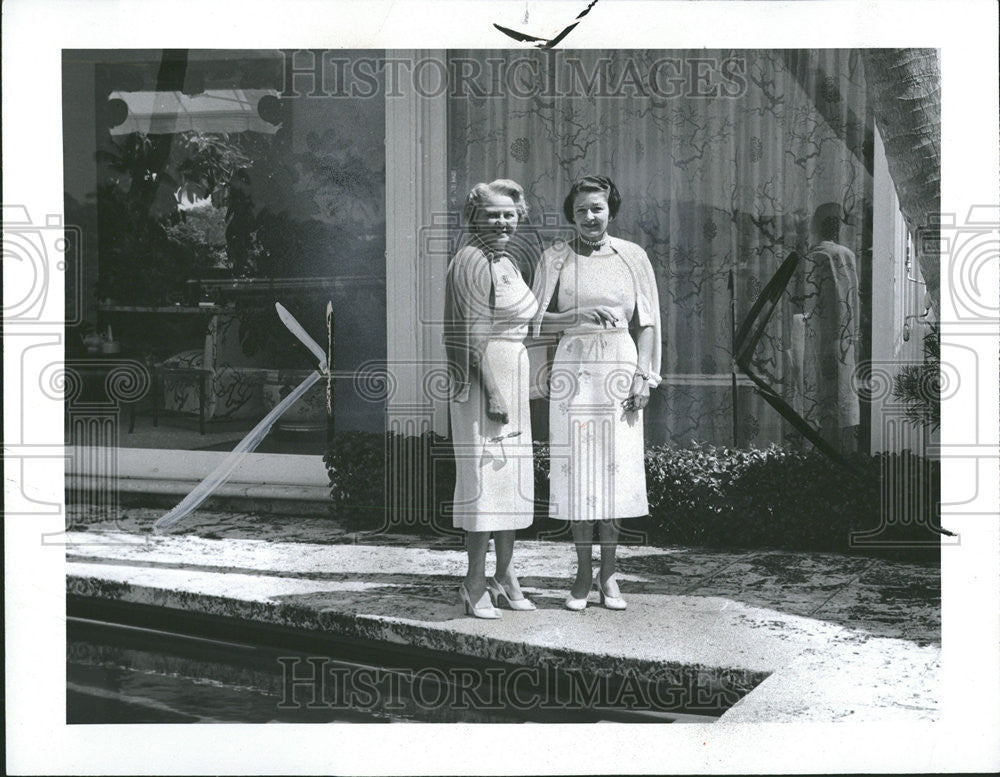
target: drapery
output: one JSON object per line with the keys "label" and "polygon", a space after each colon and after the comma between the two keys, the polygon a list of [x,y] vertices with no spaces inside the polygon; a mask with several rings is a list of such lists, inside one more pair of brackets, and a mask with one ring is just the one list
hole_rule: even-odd
{"label": "drapery", "polygon": [[[479,73],[489,88],[453,90],[449,100],[449,154],[451,207],[457,212],[466,193],[476,182],[509,177],[525,186],[533,223],[546,242],[572,233],[561,214],[562,201],[573,180],[588,173],[609,175],[622,191],[623,207],[608,232],[644,246],[656,272],[663,325],[663,386],[654,392],[645,419],[650,442],[756,445],[797,440],[790,427],[756,395],[744,376],[732,387],[732,333],[781,262],[794,249],[804,254],[822,238],[809,230],[817,209],[835,214],[839,243],[856,257],[856,289],[827,284],[816,288],[816,274],[797,272],[756,349],[752,366],[813,425],[839,440],[842,430],[829,428],[830,417],[858,421],[858,413],[836,410],[853,404],[863,414],[849,380],[832,392],[819,370],[829,370],[829,353],[847,369],[870,354],[872,174],[873,130],[858,51],[647,50],[518,52],[516,67],[509,52],[450,51],[450,72]],[[812,325],[802,326],[802,300],[814,300]],[[507,74],[497,74],[502,59],[508,64]]]}

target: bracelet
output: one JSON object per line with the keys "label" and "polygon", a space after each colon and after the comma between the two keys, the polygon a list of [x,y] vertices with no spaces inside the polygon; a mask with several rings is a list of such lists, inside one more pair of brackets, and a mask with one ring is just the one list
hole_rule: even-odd
{"label": "bracelet", "polygon": [[644,381],[649,382],[650,378],[649,374],[637,367],[635,371],[635,374],[643,379]]}

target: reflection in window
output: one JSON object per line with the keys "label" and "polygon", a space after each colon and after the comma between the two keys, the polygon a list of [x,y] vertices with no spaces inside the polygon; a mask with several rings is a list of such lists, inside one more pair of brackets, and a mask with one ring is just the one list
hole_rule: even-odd
{"label": "reflection in window", "polygon": [[[67,191],[67,212],[94,210],[94,223],[83,239],[97,245],[96,256],[89,256],[86,323],[69,334],[69,358],[80,359],[84,385],[81,400],[104,401],[107,356],[145,364],[152,379],[147,394],[125,406],[119,444],[128,447],[228,450],[315,365],[315,358],[282,326],[273,308],[279,300],[318,341],[326,343],[325,308],[330,299],[340,331],[335,368],[349,371],[368,361],[385,358],[385,212],[384,103],[381,93],[367,99],[302,97],[280,100],[280,55],[257,53],[242,60],[192,51],[168,88],[163,88],[164,59],[122,60],[119,52],[68,54],[66,66],[93,73],[97,130],[95,146],[87,146],[73,111],[64,111],[68,153],[98,159],[96,192],[74,200]],[[328,432],[325,385],[287,414],[259,451],[322,453]],[[334,419],[338,429],[382,429],[384,408],[357,398],[348,382],[335,393]]]}

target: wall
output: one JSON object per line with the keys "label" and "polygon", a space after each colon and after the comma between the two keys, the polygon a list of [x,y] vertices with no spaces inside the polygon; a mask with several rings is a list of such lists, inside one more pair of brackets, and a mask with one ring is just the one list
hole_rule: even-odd
{"label": "wall", "polygon": [[[903,365],[922,363],[922,339],[927,330],[927,322],[936,321],[936,312],[932,310],[927,318],[922,315],[925,309],[925,287],[915,260],[907,267],[907,232],[887,164],[881,136],[876,131],[874,178],[873,286],[875,290],[872,313],[872,397],[871,452],[909,450],[923,455],[938,434],[931,436],[903,416],[901,406],[891,397],[892,379]],[[909,325],[909,338],[904,340],[904,328]]]}

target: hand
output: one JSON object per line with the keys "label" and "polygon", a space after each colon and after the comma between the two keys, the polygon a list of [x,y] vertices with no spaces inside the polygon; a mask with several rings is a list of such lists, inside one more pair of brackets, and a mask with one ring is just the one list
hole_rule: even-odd
{"label": "hand", "polygon": [[599,305],[588,309],[581,309],[580,314],[583,319],[589,322],[601,324],[603,326],[615,326],[618,320],[617,313],[611,308],[603,305]]}
{"label": "hand", "polygon": [[505,425],[509,423],[508,409],[506,403],[501,395],[495,391],[487,391],[487,408],[486,413],[488,418],[493,421]]}
{"label": "hand", "polygon": [[649,401],[650,391],[648,382],[640,375],[636,374],[633,379],[632,385],[628,397],[621,403],[626,411],[637,411],[646,407]]}

